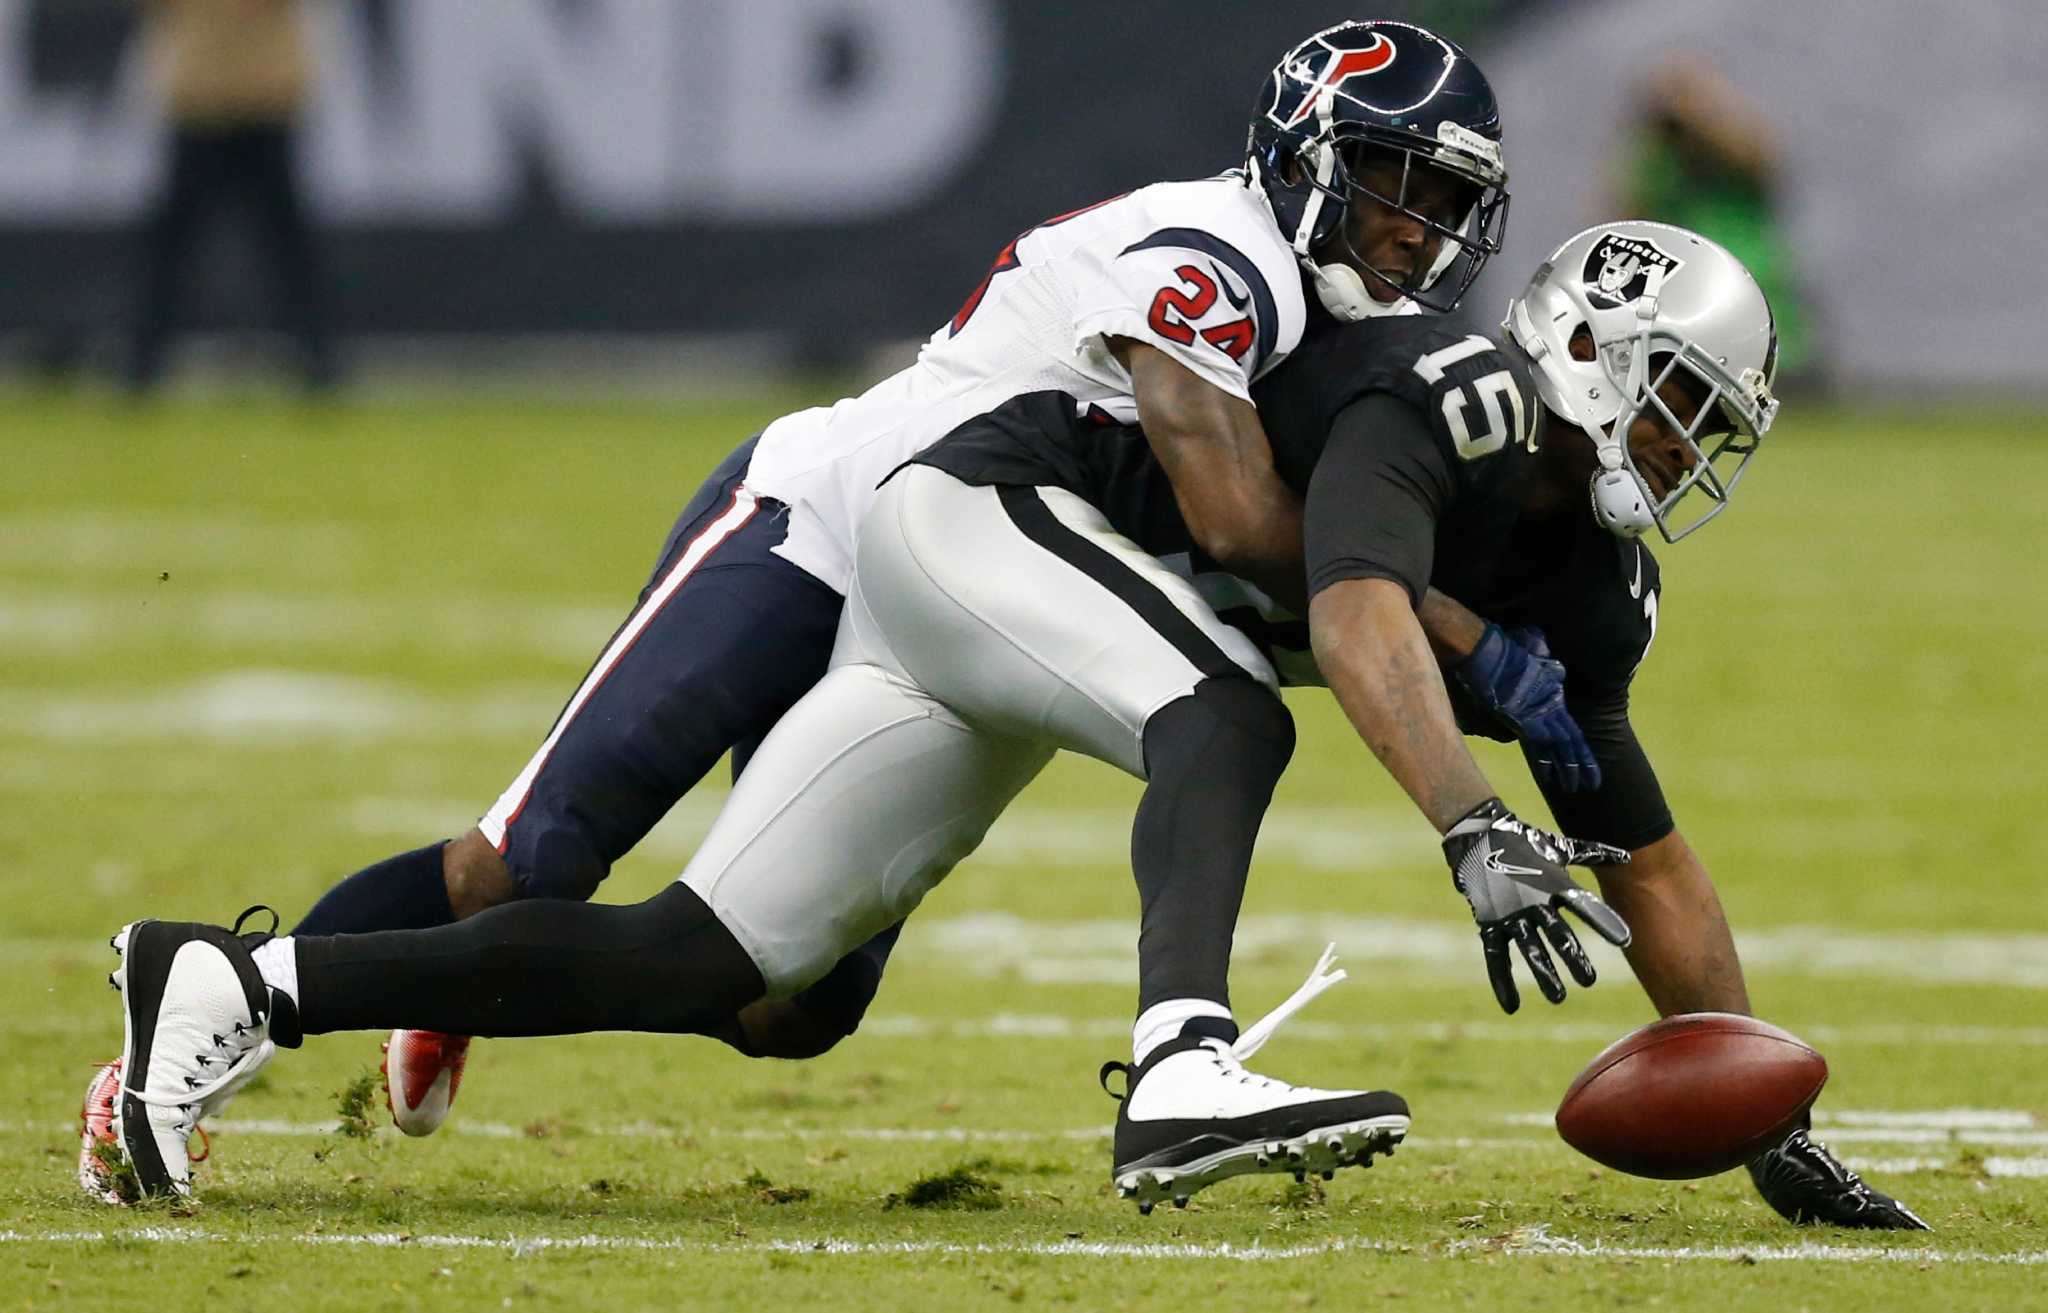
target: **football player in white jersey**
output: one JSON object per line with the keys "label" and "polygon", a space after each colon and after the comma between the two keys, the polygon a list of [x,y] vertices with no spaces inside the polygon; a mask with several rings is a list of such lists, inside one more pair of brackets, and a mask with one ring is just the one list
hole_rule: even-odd
{"label": "football player in white jersey", "polygon": [[[1086,752],[1146,780],[1131,843],[1140,894],[1140,1006],[1114,1144],[1114,1180],[1144,1208],[1246,1171],[1330,1171],[1390,1149],[1407,1131],[1408,1106],[1388,1091],[1304,1089],[1249,1072],[1243,1062],[1290,1012],[1335,978],[1321,970],[1271,1017],[1239,1033],[1227,999],[1230,942],[1258,825],[1294,743],[1270,658],[1157,556],[1192,544],[1176,488],[1136,429],[1095,421],[1063,391],[1025,393],[965,422],[888,478],[863,523],[831,671],[774,727],[678,884],[633,908],[528,899],[437,929],[334,936],[250,934],[213,926],[137,921],[116,936],[127,1029],[118,1134],[145,1190],[184,1187],[183,1137],[281,1044],[312,1033],[406,1023],[499,1036],[601,1029],[696,1030],[763,997],[786,998],[817,984],[850,946],[907,916],[1059,747]],[[1543,415],[1523,359],[1421,320],[1390,318],[1349,327],[1380,330],[1357,356],[1306,375],[1307,402],[1269,402],[1297,420],[1274,430],[1279,473],[1308,506],[1302,583],[1317,660],[1363,737],[1446,839],[1446,854],[1472,905],[1504,1005],[1514,1005],[1505,954],[1518,942],[1547,994],[1563,991],[1537,936],[1546,935],[1582,985],[1593,970],[1556,913],[1569,906],[1618,943],[1627,926],[1563,872],[1567,860],[1626,861],[1626,851],[1544,835],[1509,816],[1460,744],[1444,686],[1416,615],[1439,526],[1466,508],[1511,505],[1522,495]],[[1478,564],[1501,558],[1515,515],[1498,514],[1452,541]],[[1659,472],[1688,459],[1660,429],[1643,440]],[[1584,506],[1584,475],[1545,493]],[[1744,394],[1748,435],[1760,427],[1755,394]]]}
{"label": "football player in white jersey", "polygon": [[[1407,24],[1352,23],[1318,34],[1288,55],[1263,88],[1245,171],[1199,182],[1159,184],[1041,225],[1010,244],[958,314],[929,340],[917,363],[861,396],[779,420],[725,464],[679,521],[645,594],[518,778],[468,836],[385,861],[344,882],[294,931],[299,945],[351,942],[336,932],[433,927],[520,895],[586,898],[608,869],[726,749],[758,739],[824,670],[856,548],[854,531],[888,473],[964,422],[1045,395],[1105,423],[1140,421],[1197,543],[1216,562],[1283,599],[1300,600],[1300,497],[1279,479],[1249,394],[1251,383],[1294,349],[1311,314],[1354,320],[1452,304],[1497,244],[1506,204],[1497,111],[1483,74],[1453,45]],[[1289,737],[1252,695],[1264,659],[1228,635],[1242,657],[1144,720],[1119,760],[1154,759],[1142,826],[1166,826],[1207,788],[1239,800],[1214,814],[1255,825]],[[829,975],[832,999],[866,999],[888,944],[885,925],[870,950],[823,967],[775,965],[771,1002],[737,1017],[763,990],[653,989],[601,1026],[714,1032],[750,1052],[800,1051],[815,1039],[768,1043],[793,991]],[[621,962],[761,978],[751,958],[681,885],[666,914],[621,924],[621,908],[534,909],[540,920]],[[188,1101],[172,1105],[131,1042],[124,1055],[126,1140],[148,1189],[183,1189],[183,1160],[162,1147],[240,1085],[264,1046],[250,1040]],[[1228,935],[1197,984],[1151,984],[1136,1046],[1146,1050],[1200,1021],[1235,1032],[1222,999]],[[974,799],[909,870],[894,905],[905,912],[1036,769],[1006,762],[996,785],[977,779]],[[507,1014],[482,1019],[489,1033],[556,1033],[588,1027],[553,1005],[596,1002],[573,981],[537,974],[511,996],[490,994]],[[1215,854],[1155,852],[1138,874],[1146,906],[1169,918],[1175,879],[1243,880],[1242,858],[1226,843]],[[1387,1141],[1377,1112],[1315,1152],[1360,1154]],[[1255,782],[1206,778],[1205,750],[1226,741]],[[437,1043],[423,1065],[451,1089],[461,1054]],[[391,996],[375,988],[360,1001],[375,1010]]]}
{"label": "football player in white jersey", "polygon": [[[854,526],[886,473],[959,422],[1023,393],[1059,388],[1109,420],[1141,420],[1208,555],[1286,599],[1299,549],[1300,501],[1277,480],[1248,387],[1292,351],[1308,322],[1449,309],[1498,245],[1506,207],[1498,109],[1483,73],[1455,46],[1406,23],[1362,22],[1337,25],[1292,49],[1259,87],[1244,168],[1209,180],[1154,185],[1038,225],[1007,245],[955,315],[930,338],[915,364],[856,398],[780,418],[716,469],[679,516],[638,604],[568,702],[539,749],[471,832],[375,863],[336,885],[295,928],[311,935],[436,926],[517,897],[588,897],[616,862],[729,750],[736,765],[826,668],[851,560]],[[820,991],[756,1006],[718,1031],[747,1053],[799,1058],[822,1051],[851,1030],[894,940],[892,929],[847,958]],[[386,1083],[399,1127],[420,1135],[438,1126],[466,1059],[466,1038],[401,1031],[390,1041]],[[1588,761],[1567,716],[1527,730],[1558,759]]]}

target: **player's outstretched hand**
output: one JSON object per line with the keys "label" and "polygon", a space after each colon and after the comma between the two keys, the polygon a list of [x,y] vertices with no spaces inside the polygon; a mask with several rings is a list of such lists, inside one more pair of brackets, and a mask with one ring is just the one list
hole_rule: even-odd
{"label": "player's outstretched hand", "polygon": [[1595,969],[1572,929],[1559,917],[1558,908],[1568,908],[1607,941],[1625,948],[1632,937],[1624,920],[1596,896],[1579,886],[1564,869],[1569,865],[1626,863],[1629,852],[1612,846],[1557,836],[1519,821],[1497,798],[1490,798],[1456,822],[1444,837],[1443,848],[1456,886],[1472,905],[1493,990],[1504,1011],[1513,1014],[1521,1002],[1511,967],[1509,944],[1515,943],[1544,996],[1553,1004],[1563,1002],[1566,990],[1543,942],[1547,938],[1579,985],[1590,986],[1597,980]]}
{"label": "player's outstretched hand", "polygon": [[1551,655],[1541,629],[1530,627],[1505,630],[1489,621],[1475,650],[1452,671],[1460,686],[1512,738],[1521,741],[1538,783],[1572,792],[1589,791],[1600,787],[1602,773],[1583,732],[1564,704],[1565,666]]}

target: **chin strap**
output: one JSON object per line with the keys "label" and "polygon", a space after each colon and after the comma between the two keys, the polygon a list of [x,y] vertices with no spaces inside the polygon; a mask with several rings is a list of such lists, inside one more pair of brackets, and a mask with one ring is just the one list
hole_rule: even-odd
{"label": "chin strap", "polygon": [[1587,425],[1587,430],[1594,438],[1601,469],[1591,480],[1590,491],[1596,520],[1611,533],[1626,539],[1635,539],[1655,524],[1654,498],[1626,456],[1627,427],[1641,411],[1641,401],[1648,383],[1650,329],[1656,318],[1665,268],[1653,267],[1646,274],[1645,288],[1634,309],[1639,331],[1630,345],[1626,379],[1622,385],[1622,404],[1611,431],[1603,435]]}
{"label": "chin strap", "polygon": [[[1633,472],[1625,468],[1604,469],[1593,476],[1589,488],[1595,520],[1606,530],[1620,538],[1633,539],[1645,532],[1654,522],[1647,495]],[[1603,459],[1609,453],[1603,448]]]}
{"label": "chin strap", "polygon": [[1342,322],[1358,322],[1373,316],[1377,304],[1366,289],[1362,276],[1348,266],[1335,263],[1321,265],[1304,256],[1303,262],[1321,304],[1335,318]]}

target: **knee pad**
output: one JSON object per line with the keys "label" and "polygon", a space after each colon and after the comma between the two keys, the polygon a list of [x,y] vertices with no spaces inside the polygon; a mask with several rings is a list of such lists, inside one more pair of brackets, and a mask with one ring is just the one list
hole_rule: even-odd
{"label": "knee pad", "polygon": [[610,863],[599,850],[593,837],[572,826],[556,825],[533,837],[514,835],[505,855],[509,871],[523,898],[549,898],[588,901],[609,872]]}
{"label": "knee pad", "polygon": [[1222,677],[1203,680],[1188,696],[1174,701],[1154,714],[1144,727],[1143,746],[1149,775],[1181,759],[1191,765],[1212,752],[1227,751],[1247,765],[1262,762],[1276,779],[1291,758],[1297,740],[1291,713],[1273,690],[1249,678]]}

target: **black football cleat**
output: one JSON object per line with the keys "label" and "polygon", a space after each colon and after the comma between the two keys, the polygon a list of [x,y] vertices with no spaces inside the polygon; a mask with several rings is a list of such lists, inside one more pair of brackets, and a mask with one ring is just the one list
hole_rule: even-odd
{"label": "black football cleat", "polygon": [[1802,1128],[1792,1132],[1782,1143],[1751,1160],[1746,1166],[1759,1194],[1776,1212],[1797,1225],[1818,1224],[1874,1230],[1931,1230],[1930,1226],[1903,1203],[1872,1189]]}
{"label": "black football cleat", "polygon": [[1375,1155],[1391,1154],[1410,1128],[1409,1108],[1399,1095],[1383,1091],[1334,1091],[1299,1087],[1250,1072],[1242,1065],[1288,1015],[1344,973],[1328,972],[1329,952],[1303,989],[1236,1041],[1187,1033],[1158,1046],[1139,1067],[1113,1062],[1104,1065],[1100,1077],[1106,1090],[1109,1073],[1123,1071],[1127,1084],[1114,1128],[1112,1179],[1120,1197],[1135,1201],[1143,1214],[1168,1198],[1182,1207],[1195,1192],[1233,1176],[1252,1173],[1287,1173],[1300,1182],[1311,1172],[1328,1179],[1344,1165],[1369,1166]]}

